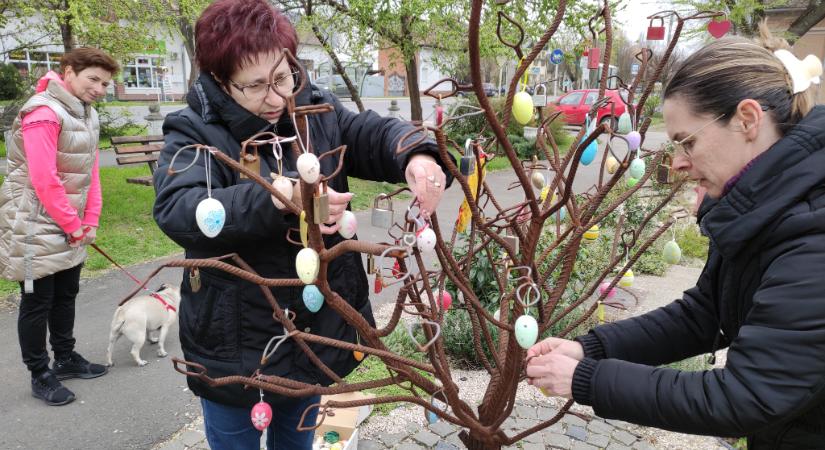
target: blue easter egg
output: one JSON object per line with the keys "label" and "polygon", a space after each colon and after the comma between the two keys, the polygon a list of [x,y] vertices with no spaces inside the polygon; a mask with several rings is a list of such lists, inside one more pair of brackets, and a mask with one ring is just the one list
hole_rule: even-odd
{"label": "blue easter egg", "polygon": [[598,148],[596,141],[597,140],[593,140],[587,147],[582,154],[580,160],[581,164],[588,165],[593,162],[597,154]]}
{"label": "blue easter egg", "polygon": [[302,296],[304,304],[308,310],[314,313],[320,310],[324,302],[324,298],[322,294],[318,288],[314,285],[306,285],[303,290]]}

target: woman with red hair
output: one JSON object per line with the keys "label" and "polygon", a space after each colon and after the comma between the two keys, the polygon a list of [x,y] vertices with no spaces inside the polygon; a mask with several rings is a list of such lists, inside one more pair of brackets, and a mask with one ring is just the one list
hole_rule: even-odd
{"label": "woman with red hair", "polygon": [[[288,229],[298,227],[298,217],[276,206],[266,190],[220,163],[206,165],[203,157],[193,162],[194,152],[184,152],[175,159],[176,170],[194,162],[190,169],[171,176],[167,173],[173,156],[182,147],[193,144],[211,145],[239,161],[241,142],[262,131],[272,131],[283,137],[297,134],[286,108],[286,98],[293,97],[297,106],[332,104],[334,111],[307,116],[312,150],[319,155],[346,144],[343,170],[328,182],[329,225],[321,225],[327,249],[341,241],[336,224],[354,195],[348,192],[347,176],[393,182],[407,181],[426,216],[435,209],[448,182],[434,142],[426,141],[409,151],[396,155],[397,143],[412,127],[393,118],[383,118],[371,111],[357,114],[348,110],[333,96],[308,83],[298,91],[300,69],[281,56],[287,50],[295,56],[298,36],[286,17],[264,0],[218,0],[206,9],[196,23],[196,54],[201,73],[187,97],[188,108],[168,115],[164,124],[165,144],[154,179],[157,196],[153,214],[160,228],[185,249],[187,258],[205,258],[237,253],[262,277],[296,279],[295,258],[301,248],[285,240]],[[290,338],[283,341],[261,367],[260,360],[271,338],[284,334],[259,286],[215,270],[200,269],[199,273],[184,273],[179,318],[181,343],[186,360],[203,365],[211,377],[260,373],[315,385],[331,385],[334,380],[315,366]],[[260,436],[250,419],[250,409],[261,400],[260,392],[237,385],[215,387],[188,376],[189,387],[201,399],[208,441],[212,449],[258,449]],[[314,312],[304,306],[301,287],[270,288],[281,307],[296,315],[293,321],[299,329],[321,336],[357,343],[356,331],[327,305]],[[264,392],[262,399],[273,407],[274,416],[267,430],[267,448],[311,449],[313,432],[296,432],[302,414],[319,397],[291,398]],[[368,294],[368,283],[359,253],[348,253],[331,262],[326,273],[330,287],[374,325]],[[209,239],[196,226],[196,208],[210,194],[225,207],[225,224],[217,236]],[[352,352],[323,345],[310,345],[317,357],[342,378],[360,363]],[[260,174],[265,177],[280,170],[274,152],[259,151]],[[283,175],[296,178],[294,143],[283,144]],[[323,159],[320,172],[330,175],[338,165],[337,156]],[[304,424],[315,424],[316,408],[305,417]],[[301,205],[298,188],[292,200]]]}

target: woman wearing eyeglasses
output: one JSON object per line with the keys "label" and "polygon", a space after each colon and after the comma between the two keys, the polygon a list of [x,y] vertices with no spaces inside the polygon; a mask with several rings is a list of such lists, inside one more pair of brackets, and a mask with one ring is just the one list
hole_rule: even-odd
{"label": "woman wearing eyeglasses", "polygon": [[[238,161],[242,142],[265,130],[286,138],[296,137],[293,121],[287,112],[285,97],[294,96],[296,106],[331,104],[333,112],[309,115],[309,136],[299,136],[302,142],[308,139],[317,155],[347,145],[342,171],[328,184],[330,219],[321,228],[327,249],[341,241],[336,224],[354,195],[348,191],[347,176],[393,182],[407,181],[420,203],[423,214],[434,211],[448,181],[440,164],[435,144],[428,141],[405,153],[395,154],[399,140],[413,126],[369,111],[359,114],[348,111],[334,96],[309,84],[296,93],[299,69],[280,57],[286,48],[295,56],[298,36],[287,18],[264,0],[220,0],[208,6],[196,23],[196,54],[201,73],[187,97],[187,108],[168,115],[164,124],[165,144],[154,179],[157,195],[153,214],[160,228],[185,249],[186,258],[209,258],[237,252],[260,276],[279,279],[296,279],[295,258],[301,247],[286,240],[288,228],[298,228],[298,217],[276,207],[269,192],[213,158],[208,180],[202,152],[192,168],[174,175],[167,174],[173,155],[183,147],[195,144],[211,145]],[[217,270],[201,270],[197,273],[185,272],[181,289],[182,299],[179,314],[180,337],[185,359],[205,366],[209,376],[250,375],[258,369],[267,343],[283,332],[259,286]],[[187,384],[201,398],[207,438],[212,449],[257,449],[261,436],[250,419],[250,409],[261,400],[259,391],[238,385],[212,387],[190,376]],[[263,398],[275,412],[267,432],[267,448],[310,449],[314,432],[296,432],[296,427],[306,408],[320,399],[316,396],[294,399],[265,392]],[[279,287],[270,289],[282,308],[295,315],[294,323],[302,331],[355,343],[357,335],[334,310],[325,306],[313,314],[302,301],[302,287]],[[327,278],[331,287],[373,324],[366,276],[359,253],[346,253],[329,264]],[[291,339],[286,339],[272,354],[261,373],[311,384],[329,385],[333,381],[316,367]],[[203,234],[196,223],[196,208],[208,195],[206,185],[211,184],[211,197],[219,201],[226,210],[225,226],[213,239]],[[353,352],[321,345],[311,346],[323,362],[342,378],[360,363]],[[270,145],[259,149],[260,175],[266,177],[280,169]],[[283,144],[283,175],[297,178],[294,141]],[[174,169],[181,169],[192,161],[195,151],[183,151],[175,160]],[[337,167],[337,155],[322,160],[321,172],[328,175]],[[304,425],[314,425],[317,408],[304,418]],[[297,186],[293,202],[301,205]]]}
{"label": "woman wearing eyeglasses", "polygon": [[[748,449],[809,449],[825,447],[825,106],[814,106],[813,96],[823,65],[812,55],[801,61],[788,51],[786,41],[770,37],[763,23],[760,43],[732,37],[713,42],[689,57],[670,80],[664,92],[664,119],[676,151],[672,168],[684,172],[708,193],[699,213],[700,228],[710,237],[709,259],[696,285],[672,304],[638,317],[600,326],[572,341],[550,338],[529,349],[527,374],[530,383],[593,408],[599,416],[688,433],[748,438]],[[658,366],[704,353],[713,354],[726,347],[727,355],[725,366],[698,372],[679,371]]]}

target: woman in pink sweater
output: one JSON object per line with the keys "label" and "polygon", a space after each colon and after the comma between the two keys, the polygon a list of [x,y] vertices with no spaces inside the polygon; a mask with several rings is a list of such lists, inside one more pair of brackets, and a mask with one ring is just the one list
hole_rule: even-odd
{"label": "woman in pink sweater", "polygon": [[[90,363],[74,351],[75,341],[73,334],[76,295],[79,289],[80,270],[86,257],[85,246],[94,242],[102,205],[98,165],[99,122],[92,103],[103,96],[119,66],[110,56],[98,49],[78,48],[63,55],[59,74],[51,71],[38,81],[35,93],[22,108],[12,128],[13,139],[8,142],[8,174],[0,191],[0,274],[3,278],[20,281],[22,295],[18,323],[18,332],[23,360],[31,374],[32,395],[51,405],[68,404],[76,397],[58,381],[68,378],[96,378],[108,372],[104,366]],[[55,362],[50,370],[46,344],[47,328]]]}

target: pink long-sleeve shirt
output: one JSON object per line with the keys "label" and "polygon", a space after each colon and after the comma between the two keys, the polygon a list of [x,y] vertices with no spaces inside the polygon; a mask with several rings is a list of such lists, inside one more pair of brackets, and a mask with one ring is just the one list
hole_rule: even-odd
{"label": "pink long-sleeve shirt", "polygon": [[[102,197],[99,174],[99,150],[95,149],[95,156],[83,219],[81,221],[79,212],[70,204],[65,189],[58,176],[56,163],[58,138],[60,131],[60,123],[55,112],[46,106],[41,106],[28,113],[22,120],[22,133],[29,176],[38,198],[49,215],[69,235],[83,226],[98,227],[102,204]],[[35,92],[41,92],[45,90],[50,80],[55,80],[63,85],[63,80],[54,72],[50,72],[40,79]]]}

